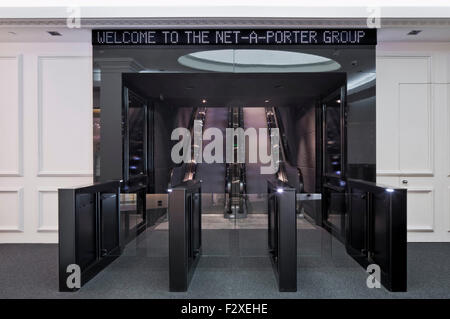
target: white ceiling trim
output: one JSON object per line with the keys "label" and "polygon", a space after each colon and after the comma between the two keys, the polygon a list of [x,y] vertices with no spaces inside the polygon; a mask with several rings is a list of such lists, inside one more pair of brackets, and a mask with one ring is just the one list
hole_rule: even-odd
{"label": "white ceiling trim", "polygon": [[188,1],[174,0],[156,0],[148,2],[136,1],[109,1],[96,4],[94,0],[88,1],[51,1],[43,4],[43,0],[37,0],[25,2],[21,0],[7,1],[0,3],[0,18],[23,18],[27,19],[38,18],[44,19],[51,18],[66,18],[75,12],[71,9],[79,9],[80,18],[134,18],[147,17],[152,18],[165,17],[180,18],[211,17],[228,17],[251,18],[264,17],[291,18],[365,18],[375,14],[382,18],[450,18],[450,7],[445,1],[433,0],[424,1],[414,0],[405,1],[397,0],[379,0],[375,1],[347,0],[342,0],[338,2],[329,0],[302,1],[290,0],[267,0],[263,2],[252,0],[204,1],[192,0]]}
{"label": "white ceiling trim", "polygon": [[[367,18],[287,18],[265,17],[205,17],[191,18],[187,17],[181,18],[157,18],[81,18],[81,28],[125,28],[129,27],[140,28],[185,28],[194,27],[198,28],[225,27],[271,27],[275,28],[290,27],[334,27],[338,28],[351,27],[367,27]],[[407,28],[412,27],[450,27],[450,17],[448,18],[383,18],[380,20],[382,28],[397,27],[403,27]],[[67,24],[67,18],[0,18],[0,27],[11,27],[54,26],[65,27]]]}

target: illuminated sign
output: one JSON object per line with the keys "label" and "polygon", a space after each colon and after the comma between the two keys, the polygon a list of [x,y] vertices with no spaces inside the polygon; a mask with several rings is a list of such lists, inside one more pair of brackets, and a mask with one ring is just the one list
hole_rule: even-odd
{"label": "illuminated sign", "polygon": [[376,29],[240,29],[190,30],[180,30],[93,30],[92,39],[93,45],[203,45],[376,45]]}

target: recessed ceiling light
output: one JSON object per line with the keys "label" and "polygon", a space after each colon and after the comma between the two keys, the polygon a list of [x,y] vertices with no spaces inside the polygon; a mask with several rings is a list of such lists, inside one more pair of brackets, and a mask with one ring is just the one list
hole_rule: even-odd
{"label": "recessed ceiling light", "polygon": [[17,33],[13,31],[8,31],[8,33],[12,35],[16,35]]}
{"label": "recessed ceiling light", "polygon": [[422,30],[412,30],[406,35],[416,35],[422,32]]}
{"label": "recessed ceiling light", "polygon": [[341,68],[340,64],[330,58],[317,55],[297,52],[261,49],[222,49],[218,50],[211,50],[195,52],[184,55],[178,58],[178,62],[182,65],[194,69],[221,72],[285,72],[289,70],[288,72],[319,72],[334,71]]}
{"label": "recessed ceiling light", "polygon": [[358,73],[358,74],[348,81],[347,88],[348,90],[352,90],[358,87],[368,84],[372,82],[374,83],[376,78],[376,73],[374,72],[361,72],[363,73]]}
{"label": "recessed ceiling light", "polygon": [[52,36],[61,36],[62,34],[57,31],[46,31]]}

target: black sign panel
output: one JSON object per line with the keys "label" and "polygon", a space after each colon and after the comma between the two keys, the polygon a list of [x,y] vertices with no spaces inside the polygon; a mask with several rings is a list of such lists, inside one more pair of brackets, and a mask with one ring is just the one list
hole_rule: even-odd
{"label": "black sign panel", "polygon": [[376,29],[211,29],[207,30],[201,29],[179,30],[144,30],[93,30],[92,39],[93,45],[202,45],[303,45],[375,45],[377,41]]}

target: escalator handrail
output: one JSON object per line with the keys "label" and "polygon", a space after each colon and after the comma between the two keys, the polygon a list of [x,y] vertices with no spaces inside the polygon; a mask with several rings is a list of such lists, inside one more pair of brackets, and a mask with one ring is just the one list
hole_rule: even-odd
{"label": "escalator handrail", "polygon": [[[278,171],[274,174],[277,176],[277,179],[283,182],[288,182],[288,179],[285,167],[286,160],[285,153],[285,146],[283,140],[283,132],[281,131],[279,123],[276,112],[274,107],[267,107],[266,110],[266,115],[267,125],[269,129],[269,130],[273,128],[278,128],[280,135],[279,145],[280,153],[280,159],[278,167]],[[273,121],[271,121],[271,116],[273,119]]]}

